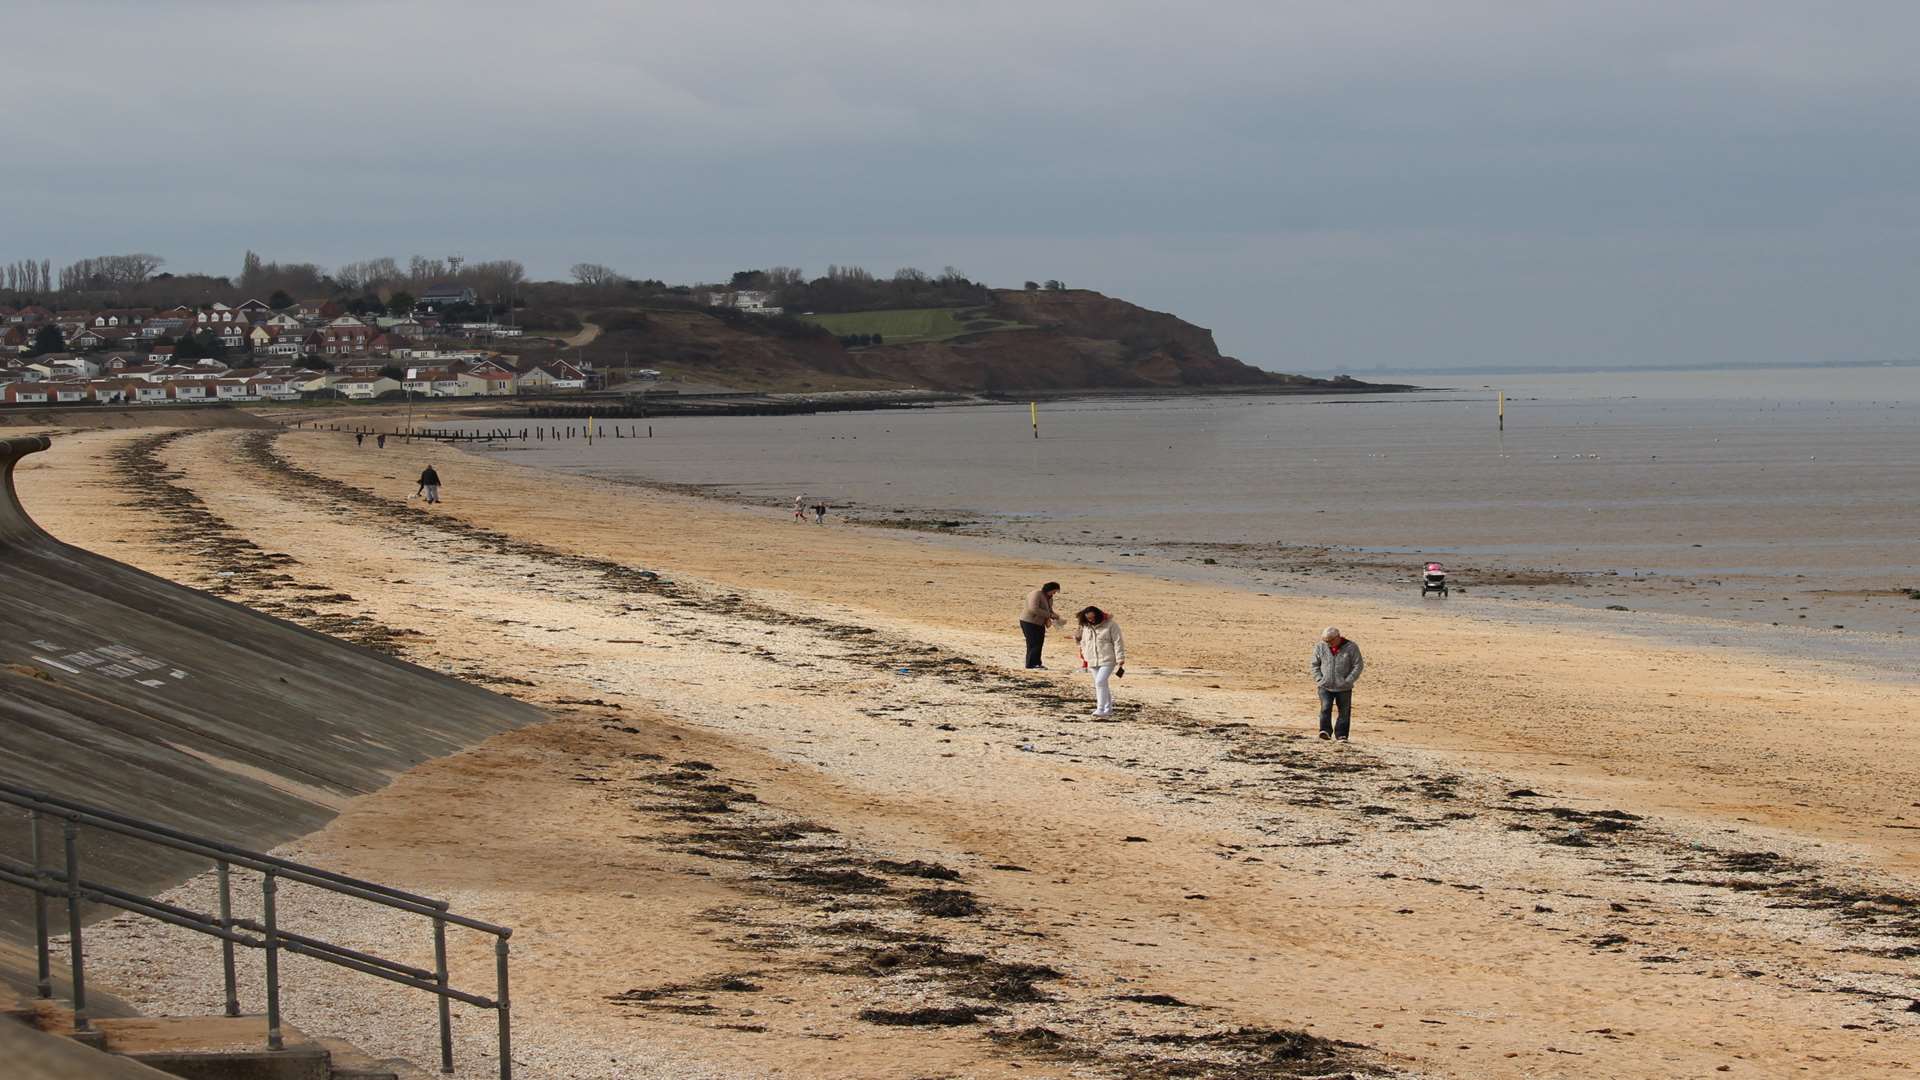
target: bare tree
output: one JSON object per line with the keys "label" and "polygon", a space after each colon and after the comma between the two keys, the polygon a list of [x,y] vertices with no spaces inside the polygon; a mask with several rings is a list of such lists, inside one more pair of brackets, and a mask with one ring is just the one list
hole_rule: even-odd
{"label": "bare tree", "polygon": [[616,284],[625,280],[624,276],[612,268],[599,263],[576,263],[570,271],[575,281],[583,285],[596,286]]}

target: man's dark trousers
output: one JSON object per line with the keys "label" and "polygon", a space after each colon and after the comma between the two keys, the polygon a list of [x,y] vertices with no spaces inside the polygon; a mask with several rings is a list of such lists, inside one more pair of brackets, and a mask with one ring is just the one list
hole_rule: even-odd
{"label": "man's dark trousers", "polygon": [[[1322,688],[1318,691],[1320,704],[1319,724],[1321,733],[1325,734],[1331,732],[1336,738],[1345,739],[1349,736],[1352,695],[1352,689],[1336,691]],[[1333,715],[1336,705],[1338,710],[1337,726],[1333,720]]]}
{"label": "man's dark trousers", "polygon": [[1020,625],[1025,639],[1026,647],[1025,666],[1030,669],[1042,667],[1042,651],[1046,633],[1046,626],[1022,621]]}

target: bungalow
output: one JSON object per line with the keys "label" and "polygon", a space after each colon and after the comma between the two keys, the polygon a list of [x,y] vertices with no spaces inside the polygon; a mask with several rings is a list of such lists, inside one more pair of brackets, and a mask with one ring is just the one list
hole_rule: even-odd
{"label": "bungalow", "polygon": [[250,321],[270,315],[273,311],[268,304],[257,299],[249,298],[236,306],[236,312]]}
{"label": "bungalow", "polygon": [[214,398],[212,381],[175,380],[166,384],[169,395],[173,400],[182,401],[203,402]]}
{"label": "bungalow", "polygon": [[224,378],[214,380],[213,385],[216,401],[256,401],[261,399],[253,382],[243,378]]}
{"label": "bungalow", "polygon": [[223,303],[216,302],[211,305],[197,312],[196,317],[198,324],[202,326],[210,326],[230,324],[234,321],[236,314],[231,307]]}
{"label": "bungalow", "polygon": [[51,312],[43,307],[36,305],[26,305],[8,314],[7,318],[8,324],[30,327],[36,326],[51,319]]}
{"label": "bungalow", "polygon": [[263,351],[273,344],[275,337],[274,332],[264,324],[256,324],[247,329],[245,340],[246,346],[256,351]]}
{"label": "bungalow", "polygon": [[263,325],[276,333],[283,332],[301,331],[305,330],[305,324],[298,318],[291,314],[280,312],[272,315],[265,320]]}
{"label": "bungalow", "polygon": [[50,392],[45,383],[14,382],[0,388],[0,400],[8,404],[47,404]]}
{"label": "bungalow", "polygon": [[268,400],[286,400],[297,399],[300,393],[291,376],[265,376],[249,381],[254,391],[260,398]]}
{"label": "bungalow", "polygon": [[99,380],[88,383],[89,396],[96,402],[108,404],[119,404],[131,399],[132,394],[128,383],[118,380]]}
{"label": "bungalow", "polygon": [[169,384],[153,382],[142,381],[128,384],[126,388],[128,392],[126,400],[139,404],[164,403],[170,399]]}
{"label": "bungalow", "polygon": [[486,396],[512,395],[515,389],[515,380],[513,375],[492,369],[461,372],[456,376],[467,394]]}
{"label": "bungalow", "polygon": [[18,325],[8,325],[3,333],[0,333],[0,352],[17,354],[25,352],[31,348],[32,336]]}
{"label": "bungalow", "polygon": [[377,398],[384,394],[401,390],[402,386],[400,381],[384,376],[377,376],[369,378],[351,378],[335,383],[333,388],[339,391],[349,399],[360,400],[369,400]]}
{"label": "bungalow", "polygon": [[60,381],[43,383],[49,393],[52,403],[73,404],[84,403],[90,399],[90,393],[86,382]]}
{"label": "bungalow", "polygon": [[586,389],[588,377],[585,371],[571,363],[563,360],[555,360],[539,366],[550,378],[549,388],[557,390]]}
{"label": "bungalow", "polygon": [[224,348],[241,349],[247,347],[249,327],[241,322],[232,324],[220,326],[215,332],[216,338]]}
{"label": "bungalow", "polygon": [[108,338],[102,331],[91,328],[85,328],[68,338],[66,343],[70,348],[82,350],[92,350],[106,347],[112,339]]}

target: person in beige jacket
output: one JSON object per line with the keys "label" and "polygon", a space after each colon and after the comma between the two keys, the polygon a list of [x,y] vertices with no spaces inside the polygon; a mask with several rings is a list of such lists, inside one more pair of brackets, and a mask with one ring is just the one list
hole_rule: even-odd
{"label": "person in beige jacket", "polygon": [[1124,677],[1125,649],[1124,637],[1116,621],[1098,607],[1090,606],[1078,611],[1075,639],[1079,646],[1083,664],[1092,674],[1096,695],[1096,705],[1093,716],[1103,717],[1112,715],[1113,700],[1109,682],[1110,677]]}
{"label": "person in beige jacket", "polygon": [[1050,581],[1030,594],[1019,620],[1026,646],[1025,665],[1027,669],[1043,669],[1042,654],[1046,632],[1049,626],[1058,627],[1063,625],[1063,620],[1056,615],[1053,605],[1053,597],[1060,589],[1060,583]]}

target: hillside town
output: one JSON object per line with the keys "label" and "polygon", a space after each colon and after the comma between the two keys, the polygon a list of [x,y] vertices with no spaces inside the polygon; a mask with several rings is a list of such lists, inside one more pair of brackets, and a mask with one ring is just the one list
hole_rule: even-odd
{"label": "hillside town", "polygon": [[352,313],[335,300],[288,303],[276,308],[260,300],[153,309],[52,310],[36,305],[0,309],[0,404],[33,405],[86,404],[133,405],[231,403],[333,399],[358,400],[512,396],[588,390],[599,387],[592,365],[555,358],[533,359],[495,351],[486,345],[522,336],[519,327],[495,322],[452,322],[439,312],[471,306],[472,291],[456,285],[428,288],[415,308],[384,315]]}

